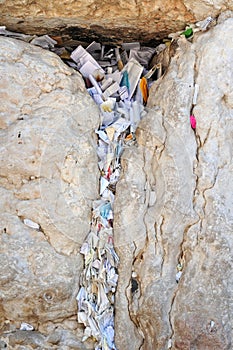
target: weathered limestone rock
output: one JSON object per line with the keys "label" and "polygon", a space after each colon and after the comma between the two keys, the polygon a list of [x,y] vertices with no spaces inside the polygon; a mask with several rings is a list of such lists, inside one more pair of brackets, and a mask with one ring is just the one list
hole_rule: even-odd
{"label": "weathered limestone rock", "polygon": [[[233,240],[232,232],[233,218],[231,194],[233,185],[232,180],[232,107],[233,103],[232,96],[233,75],[231,70],[233,45],[231,38],[233,19],[231,18],[205,33],[195,35],[194,44],[180,38],[178,49],[166,75],[155,83],[150,91],[149,105],[150,111],[139,126],[137,133],[138,146],[125,151],[122,162],[123,166],[123,176],[117,187],[117,197],[115,203],[115,238],[121,263],[119,273],[119,284],[116,302],[116,341],[119,349],[164,350],[170,348],[175,350],[204,349],[232,349],[232,343],[233,281],[231,272],[232,268]],[[192,102],[195,82],[200,86],[197,104],[193,109]],[[190,127],[189,117],[192,112],[197,118],[197,128],[194,132]],[[178,262],[182,267],[182,275],[179,283],[175,282]]]}
{"label": "weathered limestone rock", "polygon": [[[93,133],[99,122],[98,110],[86,91],[83,80],[79,74],[68,67],[54,54],[29,44],[15,40],[0,37],[0,64],[1,72],[0,86],[1,104],[0,109],[1,123],[1,188],[1,240],[0,263],[1,267],[0,282],[0,327],[10,326],[12,330],[19,327],[21,322],[27,322],[33,325],[36,330],[51,331],[61,323],[65,329],[77,329],[76,315],[77,309],[75,298],[79,288],[79,277],[83,264],[79,249],[89,229],[92,202],[98,194],[98,168]],[[29,219],[38,224],[38,229],[34,229],[24,224],[24,219]]]}
{"label": "weathered limestone rock", "polygon": [[[123,172],[117,188],[114,212],[115,245],[120,258],[119,277],[116,299],[116,341],[118,349],[139,350],[214,350],[232,349],[232,256],[233,252],[232,157],[233,104],[232,39],[233,18],[225,19],[229,13],[221,16],[219,24],[207,32],[195,34],[193,43],[181,38],[178,43],[179,47],[166,74],[151,87],[147,115],[141,122],[137,131],[138,145],[127,148],[122,157]],[[54,54],[18,41],[0,38],[1,56],[1,72],[0,90],[2,94],[1,115],[1,242],[0,258],[2,269],[0,276],[1,294],[0,312],[1,328],[1,346],[17,349],[92,349],[92,343],[81,344],[82,330],[76,321],[76,305],[75,301],[82,264],[78,249],[88,231],[92,200],[96,199],[98,191],[97,161],[93,131],[98,126],[98,111],[85,91],[79,74],[66,67]],[[32,323],[36,331],[27,333],[18,330],[21,321]],[[23,223],[25,217],[39,224],[39,230],[31,229]],[[189,119],[191,113],[197,117],[197,130],[191,130]],[[197,105],[193,106],[192,101],[195,83],[199,85]],[[176,283],[177,263],[183,271],[180,280]]]}
{"label": "weathered limestone rock", "polygon": [[138,0],[123,1],[121,0],[112,2],[99,0],[77,1],[69,1],[61,0],[45,2],[41,3],[37,1],[23,0],[5,0],[0,2],[0,19],[1,25],[6,25],[9,29],[31,34],[45,34],[62,35],[65,41],[72,39],[78,41],[90,41],[94,39],[107,42],[112,41],[122,41],[138,40],[146,42],[155,41],[162,38],[175,31],[182,30],[187,23],[199,21],[209,16],[218,16],[223,10],[233,10],[233,4],[231,0],[199,0],[195,1],[187,0],[158,0],[154,1],[150,0],[146,1]]}

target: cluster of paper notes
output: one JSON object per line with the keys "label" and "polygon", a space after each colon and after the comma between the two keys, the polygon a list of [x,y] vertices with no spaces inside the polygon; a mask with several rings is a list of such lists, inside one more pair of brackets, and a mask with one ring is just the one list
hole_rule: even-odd
{"label": "cluster of paper notes", "polygon": [[[105,350],[116,349],[114,341],[114,301],[118,277],[117,268],[119,260],[114,248],[113,226],[114,214],[114,200],[116,187],[121,171],[121,165],[120,161],[124,148],[135,142],[135,133],[138,123],[146,113],[144,107],[148,97],[147,79],[143,77],[148,71],[139,61],[135,51],[140,52],[140,43],[130,43],[122,48],[113,48],[105,52],[104,47],[97,43],[93,43],[86,49],[79,45],[72,53],[71,57],[76,63],[86,82],[88,92],[99,106],[101,121],[100,127],[96,132],[98,139],[97,153],[99,161],[100,181],[99,198],[93,204],[91,229],[81,248],[81,252],[84,256],[84,269],[80,283],[81,287],[77,296],[78,306],[78,321],[85,325],[83,341],[90,337],[94,337],[97,341],[96,350],[104,349]],[[154,50],[149,48],[142,51],[146,54],[141,56],[147,67]],[[130,57],[132,49],[134,55]]]}
{"label": "cluster of paper notes", "polygon": [[129,102],[135,93],[135,100],[142,104],[147,102],[148,92],[147,80],[145,77],[143,88],[140,84],[141,78],[148,73],[149,62],[155,52],[155,48],[145,47],[140,47],[140,43],[126,43],[119,47],[105,49],[105,46],[95,42],[93,42],[85,49],[80,45],[72,52],[70,56],[75,63],[69,62],[72,67],[77,69],[83,75],[90,94],[94,99],[96,103],[100,105],[110,97],[115,98],[116,102],[128,100]]}

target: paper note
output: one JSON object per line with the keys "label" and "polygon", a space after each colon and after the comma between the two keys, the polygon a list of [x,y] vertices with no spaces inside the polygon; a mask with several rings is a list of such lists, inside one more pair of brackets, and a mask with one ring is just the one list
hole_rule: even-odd
{"label": "paper note", "polygon": [[128,72],[129,88],[129,98],[131,99],[134,93],[143,71],[143,67],[133,58],[131,60],[130,59],[124,68],[123,67],[122,74],[125,70]]}

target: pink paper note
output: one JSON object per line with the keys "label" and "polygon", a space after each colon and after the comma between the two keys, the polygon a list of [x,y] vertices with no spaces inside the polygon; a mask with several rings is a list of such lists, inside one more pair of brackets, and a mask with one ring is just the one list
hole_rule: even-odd
{"label": "pink paper note", "polygon": [[192,129],[196,129],[196,119],[194,115],[191,115],[190,118],[190,122]]}

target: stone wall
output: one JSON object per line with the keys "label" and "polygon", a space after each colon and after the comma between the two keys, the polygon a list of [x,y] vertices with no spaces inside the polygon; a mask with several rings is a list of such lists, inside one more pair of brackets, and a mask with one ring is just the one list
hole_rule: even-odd
{"label": "stone wall", "polygon": [[[122,157],[123,172],[116,191],[114,230],[116,250],[120,257],[119,278],[116,300],[116,341],[118,349],[147,350],[232,349],[232,261],[233,243],[232,166],[233,94],[232,53],[233,49],[232,38],[233,19],[220,16],[218,25],[207,32],[195,34],[193,44],[185,39],[178,40],[179,46],[166,74],[151,87],[147,116],[142,120],[137,131],[138,145],[127,148]],[[92,202],[98,195],[98,171],[94,131],[99,122],[98,111],[85,89],[80,75],[66,66],[54,54],[16,40],[0,38],[1,100],[1,240],[0,260],[2,266],[0,277],[1,290],[0,301],[1,341],[7,343],[9,349],[92,349],[92,343],[81,343],[82,329],[76,322],[77,307],[75,299],[79,286],[79,278],[83,262],[78,250],[89,229]],[[35,328],[35,332],[18,331],[21,322],[30,322]],[[195,131],[190,128],[189,113],[196,115],[197,127]],[[199,85],[197,104],[193,107],[192,102],[195,83]],[[33,229],[24,224],[25,218],[39,224],[39,229]],[[183,273],[177,284],[176,278],[179,263]]]}
{"label": "stone wall", "polygon": [[199,0],[195,1],[187,0],[163,0],[149,1],[139,0],[121,1],[123,0],[111,1],[93,0],[83,1],[51,0],[47,2],[26,0],[5,0],[0,2],[0,24],[6,26],[11,30],[19,31],[28,34],[39,34],[62,35],[64,41],[69,43],[71,39],[77,41],[86,41],[90,42],[94,39],[108,42],[111,41],[130,41],[132,40],[148,42],[153,42],[162,38],[175,31],[183,30],[186,24],[202,20],[208,16],[217,17],[222,11],[229,10],[233,10],[233,4],[231,0],[216,0],[212,1],[206,0]]}

